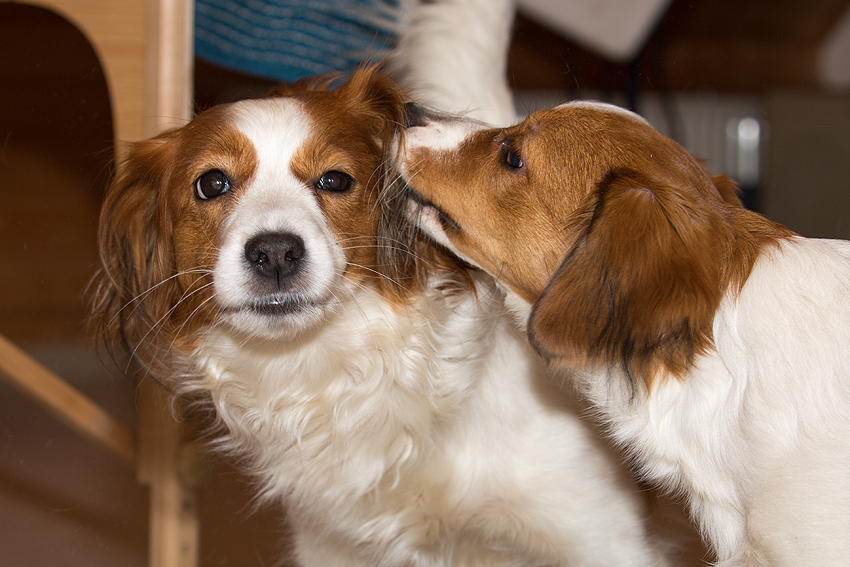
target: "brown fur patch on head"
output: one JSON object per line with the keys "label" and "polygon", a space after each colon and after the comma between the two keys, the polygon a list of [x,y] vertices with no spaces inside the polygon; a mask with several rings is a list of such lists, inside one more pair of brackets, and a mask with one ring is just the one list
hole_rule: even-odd
{"label": "brown fur patch on head", "polygon": [[[299,151],[293,159],[292,168],[297,177],[307,182],[330,170],[338,170],[349,174],[360,186],[345,194],[339,195],[318,194],[320,204],[331,226],[345,246],[348,263],[347,277],[362,284],[376,285],[388,300],[399,305],[406,303],[423,285],[429,275],[438,269],[447,280],[456,279],[459,289],[470,286],[465,265],[445,250],[428,246],[419,238],[401,238],[386,231],[387,220],[378,204],[382,192],[388,191],[392,184],[391,164],[388,155],[393,137],[398,132],[403,121],[405,92],[386,75],[381,66],[369,66],[358,70],[336,90],[320,90],[336,83],[337,77],[322,78],[294,85],[281,93],[303,100],[316,128],[315,134]],[[396,262],[403,254],[410,262]]]}
{"label": "brown fur patch on head", "polygon": [[315,128],[312,136],[293,157],[291,168],[297,177],[308,184],[328,171],[342,171],[355,182],[351,190],[341,194],[316,193],[328,221],[345,249],[348,262],[347,277],[364,284],[376,285],[390,295],[400,291],[385,278],[378,260],[378,230],[379,218],[376,202],[387,175],[386,149],[403,118],[404,94],[400,87],[387,77],[379,67],[367,67],[358,70],[336,90],[316,90],[311,87],[290,89],[289,95],[302,100]]}

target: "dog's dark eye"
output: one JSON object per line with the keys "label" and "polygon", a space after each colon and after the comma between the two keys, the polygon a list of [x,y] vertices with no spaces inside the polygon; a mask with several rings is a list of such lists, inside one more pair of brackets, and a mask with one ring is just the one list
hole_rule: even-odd
{"label": "dog's dark eye", "polygon": [[336,170],[332,170],[324,173],[316,182],[316,188],[323,191],[340,193],[348,190],[351,186],[353,181],[352,177],[345,173]]}
{"label": "dog's dark eye", "polygon": [[226,174],[220,170],[209,170],[199,177],[195,185],[195,193],[197,198],[201,200],[208,200],[223,195],[230,189],[230,181]]}
{"label": "dog's dark eye", "polygon": [[503,163],[510,169],[520,169],[524,166],[524,162],[518,149],[514,146],[514,142],[512,138],[508,138],[501,143],[501,150]]}
{"label": "dog's dark eye", "polygon": [[519,153],[515,150],[511,150],[506,153],[505,158],[505,163],[510,167],[514,169],[518,169],[522,167],[524,163]]}

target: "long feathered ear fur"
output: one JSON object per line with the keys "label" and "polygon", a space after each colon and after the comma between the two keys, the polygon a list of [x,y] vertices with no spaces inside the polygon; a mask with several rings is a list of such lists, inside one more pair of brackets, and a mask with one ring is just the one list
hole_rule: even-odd
{"label": "long feathered ear fur", "polygon": [[696,355],[712,347],[712,321],[724,291],[722,266],[729,244],[718,207],[724,207],[704,198],[694,198],[692,189],[673,187],[655,183],[633,172],[619,171],[611,174],[600,184],[584,212],[576,217],[576,226],[569,228],[579,238],[534,305],[528,324],[529,339],[537,350],[548,360],[566,360],[620,366],[634,379],[640,378],[650,384],[661,369],[681,377]]}
{"label": "long feathered ear fur", "polygon": [[162,186],[167,175],[173,131],[153,139],[133,144],[108,190],[102,207],[98,235],[102,268],[96,277],[90,322],[98,336],[110,350],[125,348],[147,367],[157,360],[158,354],[149,333],[155,336],[167,317],[168,310],[179,293],[170,248],[169,220],[165,217],[168,209],[160,203]]}
{"label": "long feathered ear fur", "polygon": [[367,107],[376,121],[377,132],[383,144],[382,148],[387,148],[392,137],[403,122],[404,114],[405,93],[397,83],[390,79],[383,67],[379,65],[374,65],[360,68],[354,72],[347,82],[340,87],[340,92],[356,104],[361,104]]}
{"label": "long feathered ear fur", "polygon": [[[436,247],[413,229],[411,223],[398,214],[389,214],[387,209],[378,210],[378,260],[383,277],[381,283],[386,297],[401,305],[412,297],[413,291],[424,284],[429,274],[436,270],[443,272],[446,283],[445,293],[472,288],[472,283],[467,271],[467,266],[453,255],[440,247]],[[392,160],[390,154],[395,148],[393,138],[403,133],[406,94],[388,75],[382,65],[361,67],[340,88],[340,92],[364,120],[369,120],[373,134],[384,155],[384,164],[381,168],[379,190],[385,193],[380,200],[384,203],[388,193],[400,190],[398,184],[402,182],[391,169]],[[453,284],[449,284],[449,274],[455,276]]]}
{"label": "long feathered ear fur", "polygon": [[[447,285],[444,293],[470,289],[473,285],[467,270],[468,266],[442,247],[436,246],[413,226],[399,208],[390,204],[406,198],[408,189],[400,176],[391,168],[394,161],[392,153],[402,146],[397,141],[403,134],[406,92],[390,78],[382,65],[369,65],[356,70],[347,82],[340,86],[340,91],[362,118],[370,121],[372,132],[384,155],[384,163],[377,186],[382,193],[379,199],[380,207],[376,212],[377,217],[378,262],[383,276],[381,283],[386,297],[400,304],[410,299],[414,291],[424,285],[428,275],[439,269],[443,274]],[[449,286],[450,274],[456,276],[455,281]]]}

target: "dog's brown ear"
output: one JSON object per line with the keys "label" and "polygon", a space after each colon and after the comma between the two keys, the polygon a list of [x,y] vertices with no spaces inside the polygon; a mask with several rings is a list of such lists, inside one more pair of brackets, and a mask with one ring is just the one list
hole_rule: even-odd
{"label": "dog's brown ear", "polygon": [[390,138],[397,128],[403,123],[405,95],[403,89],[394,81],[390,78],[383,66],[379,65],[367,65],[356,69],[347,82],[340,87],[340,93],[357,105],[364,105],[374,119],[377,134],[386,146],[389,142]]}
{"label": "dog's brown ear", "polygon": [[108,189],[101,211],[98,237],[102,267],[95,281],[96,286],[92,300],[91,323],[99,338],[111,347],[123,345],[138,354],[145,333],[157,334],[156,326],[161,325],[175,293],[179,296],[170,249],[170,220],[164,217],[169,213],[167,207],[161,206],[162,188],[171,158],[171,142],[174,132],[130,146],[114,180]]}
{"label": "dog's brown ear", "polygon": [[598,187],[575,232],[580,236],[534,305],[528,324],[529,340],[546,359],[620,366],[633,377],[650,382],[661,368],[681,376],[696,354],[711,346],[713,315],[721,298],[721,262],[725,245],[720,218],[707,200],[693,196],[692,190],[659,184],[630,172],[614,172]]}

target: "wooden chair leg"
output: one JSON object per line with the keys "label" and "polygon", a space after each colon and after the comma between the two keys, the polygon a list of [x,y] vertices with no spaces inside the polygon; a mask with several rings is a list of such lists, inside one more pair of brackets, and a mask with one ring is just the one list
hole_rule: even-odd
{"label": "wooden chair leg", "polygon": [[[191,117],[193,0],[114,0],[95,2],[79,0],[38,0],[29,3],[50,7],[86,33],[103,64],[111,95],[118,156],[122,153],[122,142],[151,137],[166,128],[183,124]],[[132,434],[44,369],[34,366],[11,345],[0,339],[0,374],[8,375],[14,384],[44,404],[76,429],[104,444],[128,461],[137,458],[139,479],[150,485],[151,499],[150,513],[149,564],[153,567],[195,567],[198,563],[198,524],[192,467],[186,467],[187,456],[196,450],[193,444],[186,444],[183,425],[173,418],[169,396],[150,380],[143,380],[139,409],[138,450]]]}
{"label": "wooden chair leg", "polygon": [[175,415],[168,393],[150,379],[144,379],[140,391],[139,412],[139,480],[150,486],[149,549],[149,567],[194,567],[198,566],[199,526],[197,511],[198,460],[193,453],[198,450],[196,445],[187,441],[185,424]]}
{"label": "wooden chair leg", "polygon": [[[154,567],[196,567],[199,560],[199,526],[196,504],[197,480],[193,466],[185,465],[198,459],[188,457],[197,452],[196,445],[187,442],[185,424],[175,419],[169,395],[152,380],[143,380],[139,409],[139,479],[150,484],[149,566]],[[144,137],[149,137],[168,127],[183,125],[192,115],[192,54],[193,0],[148,0],[146,4],[145,38],[146,52]]]}

